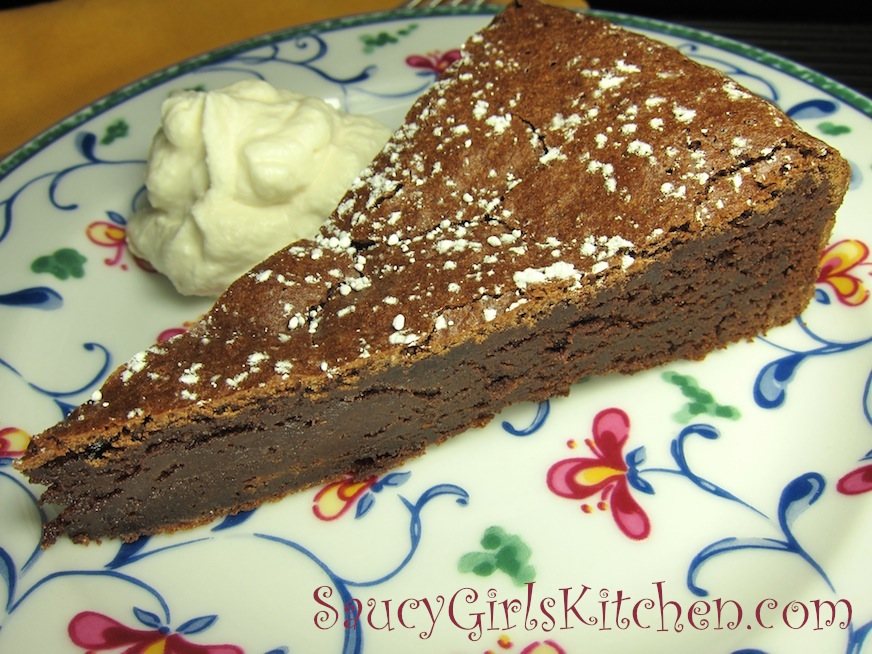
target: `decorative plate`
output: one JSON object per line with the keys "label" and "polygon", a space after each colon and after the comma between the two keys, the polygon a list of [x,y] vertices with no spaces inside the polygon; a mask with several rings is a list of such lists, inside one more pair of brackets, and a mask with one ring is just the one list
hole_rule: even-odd
{"label": "decorative plate", "polygon": [[511,408],[486,428],[472,431],[377,479],[331,484],[199,529],[122,544],[38,546],[43,518],[37,493],[11,466],[30,438],[90,396],[109,370],[155,341],[176,333],[207,309],[208,301],[179,297],[164,278],[144,269],[125,248],[125,223],[142,191],[144,161],[164,97],[173,89],[220,86],[255,76],[397,126],[410,102],[435,79],[467,36],[490,21],[488,13],[453,12],[372,14],[283,31],[193,59],[117,92],[58,125],[0,163],[0,601],[0,651],[5,653],[260,654],[439,652],[443,654],[633,652],[858,654],[872,649],[872,299],[870,150],[872,103],[838,84],[766,52],[684,28],[621,15],[607,17],[672,44],[777,103],[809,131],[840,149],[853,165],[853,182],[827,249],[813,303],[797,322],[692,363],[681,362],[630,377],[611,377],[579,383],[566,398]]}

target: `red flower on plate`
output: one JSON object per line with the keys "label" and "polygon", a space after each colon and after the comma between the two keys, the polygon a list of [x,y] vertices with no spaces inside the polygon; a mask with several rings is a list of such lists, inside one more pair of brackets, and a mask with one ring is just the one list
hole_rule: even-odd
{"label": "red flower on plate", "polygon": [[566,650],[564,649],[553,640],[548,640],[541,642],[535,642],[525,647],[519,654],[566,654]]}
{"label": "red flower on plate", "polygon": [[[149,629],[134,629],[100,613],[87,611],[79,613],[69,622],[68,633],[73,643],[79,647],[85,648],[87,654],[123,649],[119,654],[245,654],[241,648],[230,645],[197,645],[187,640],[179,633],[170,633],[166,627],[156,627]],[[213,619],[199,619],[179,628],[179,632],[195,633],[211,625]]]}
{"label": "red flower on plate", "polygon": [[[846,495],[857,495],[872,491],[872,462],[850,472],[841,477],[837,483],[836,487],[839,492]],[[872,451],[867,457],[867,459],[872,458]]]}
{"label": "red flower on plate", "polygon": [[447,68],[461,57],[461,52],[457,48],[446,52],[437,51],[429,53],[426,55],[410,55],[406,60],[407,65],[417,68],[421,68],[436,74],[438,76],[443,74]]}
{"label": "red flower on plate", "polygon": [[358,499],[376,483],[377,477],[373,476],[363,481],[355,481],[351,476],[338,481],[330,483],[321,488],[313,500],[313,511],[318,518],[325,521],[330,521],[338,519],[355,504]]}
{"label": "red flower on plate", "polygon": [[860,240],[845,239],[831,245],[821,254],[821,268],[816,283],[821,284],[828,284],[833,290],[841,303],[851,306],[857,306],[867,301],[870,293],[857,273],[858,268],[872,266],[872,261],[868,261],[870,252],[868,246]]}
{"label": "red flower on plate", "polygon": [[350,475],[337,481],[326,484],[315,495],[312,508],[315,515],[321,520],[328,521],[336,520],[349,511],[352,507],[356,507],[355,517],[359,518],[366,514],[373,506],[375,502],[374,495],[389,487],[396,487],[402,485],[409,478],[410,472],[392,472],[380,479],[375,475],[363,480],[356,480]]}
{"label": "red flower on plate", "polygon": [[[609,408],[598,413],[593,420],[593,438],[585,441],[594,456],[565,459],[551,466],[547,476],[547,482],[551,491],[562,497],[579,500],[585,500],[599,494],[598,509],[609,510],[622,533],[635,540],[643,540],[650,534],[650,522],[644,511],[631,494],[630,479],[635,477],[636,469],[623,458],[622,450],[629,437],[629,418],[625,412],[616,408]],[[586,511],[591,511],[589,504],[583,504],[582,508]]]}
{"label": "red flower on plate", "polygon": [[0,428],[0,459],[15,459],[21,457],[27,449],[31,436],[22,430],[14,427]]}
{"label": "red flower on plate", "polygon": [[194,321],[184,321],[181,326],[168,328],[160,332],[157,337],[157,341],[160,343],[171,339],[186,332],[197,323]]}
{"label": "red flower on plate", "polygon": [[[521,649],[517,654],[567,654],[566,650],[553,640],[549,639],[544,641],[536,641],[528,644]],[[502,634],[496,642],[500,650],[512,650],[516,645],[509,636],[508,634]],[[497,650],[492,649],[488,649],[483,654],[496,654]]]}
{"label": "red flower on plate", "polygon": [[91,242],[98,246],[106,248],[112,251],[112,255],[104,259],[104,263],[108,266],[118,266],[123,270],[127,270],[128,266],[123,261],[125,253],[130,253],[131,257],[139,268],[148,272],[156,272],[154,268],[146,261],[135,256],[129,250],[126,238],[126,221],[123,216],[114,212],[108,212],[109,221],[96,221],[89,224],[86,229],[86,235]]}

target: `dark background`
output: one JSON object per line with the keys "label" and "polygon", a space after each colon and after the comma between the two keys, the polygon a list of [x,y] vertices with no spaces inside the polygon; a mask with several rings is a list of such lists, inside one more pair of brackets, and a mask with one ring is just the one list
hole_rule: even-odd
{"label": "dark background", "polygon": [[591,8],[659,19],[704,30],[758,47],[804,65],[837,81],[872,99],[872,26],[867,5],[839,2],[807,3],[794,0],[779,2],[725,2],[721,0],[676,1],[588,0]]}

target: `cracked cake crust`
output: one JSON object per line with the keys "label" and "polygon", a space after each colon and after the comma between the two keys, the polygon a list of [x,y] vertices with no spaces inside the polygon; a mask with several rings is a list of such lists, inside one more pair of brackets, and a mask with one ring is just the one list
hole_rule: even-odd
{"label": "cracked cake crust", "polygon": [[674,49],[596,18],[524,0],[511,5],[465,45],[461,59],[411,108],[405,123],[352,187],[316,239],[290,244],[243,276],[222,295],[205,319],[185,334],[136,356],[112,375],[96,397],[33,440],[19,467],[35,482],[48,486],[42,500],[65,508],[46,529],[46,544],[66,532],[75,540],[137,536],[194,525],[351,474],[362,479],[423,452],[426,447],[487,421],[508,404],[560,395],[583,376],[634,372],[680,358],[693,359],[793,319],[811,299],[818,262],[850,175],[839,153],[798,129],[780,110],[713,70],[694,63]]}

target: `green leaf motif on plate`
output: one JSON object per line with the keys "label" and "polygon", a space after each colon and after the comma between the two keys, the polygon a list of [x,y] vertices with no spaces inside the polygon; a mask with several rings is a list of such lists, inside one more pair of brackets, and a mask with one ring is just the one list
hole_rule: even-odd
{"label": "green leaf motif on plate", "polygon": [[109,145],[119,138],[123,138],[129,135],[129,124],[123,119],[118,119],[108,125],[100,141],[101,145]]}
{"label": "green leaf motif on plate", "polygon": [[681,389],[683,395],[689,400],[682,409],[672,417],[681,424],[686,424],[695,417],[703,414],[735,420],[741,417],[740,411],[736,407],[718,404],[710,392],[700,387],[695,378],[673,372],[666,372],[661,376],[664,380],[677,386]]}
{"label": "green leaf motif on plate", "polygon": [[509,534],[499,526],[493,526],[486,529],[480,543],[485,551],[470,552],[462,556],[458,565],[459,572],[470,572],[482,577],[489,576],[499,570],[510,577],[518,587],[535,580],[535,569],[529,562],[532,555],[531,549],[523,542],[519,536]]}
{"label": "green leaf motif on plate", "polygon": [[384,46],[399,43],[401,37],[407,37],[419,27],[416,23],[412,23],[394,32],[381,31],[374,35],[370,34],[363,34],[360,38],[364,45],[364,53],[369,54]]}
{"label": "green leaf motif on plate", "polygon": [[846,125],[836,124],[829,121],[826,121],[819,124],[818,126],[822,133],[831,136],[836,136],[849,133],[852,131],[850,127]]}
{"label": "green leaf motif on plate", "polygon": [[47,273],[56,277],[61,280],[65,280],[71,278],[81,278],[85,275],[84,263],[88,260],[76,250],[72,248],[62,248],[49,255],[40,256],[33,261],[31,265],[31,270],[36,273]]}

